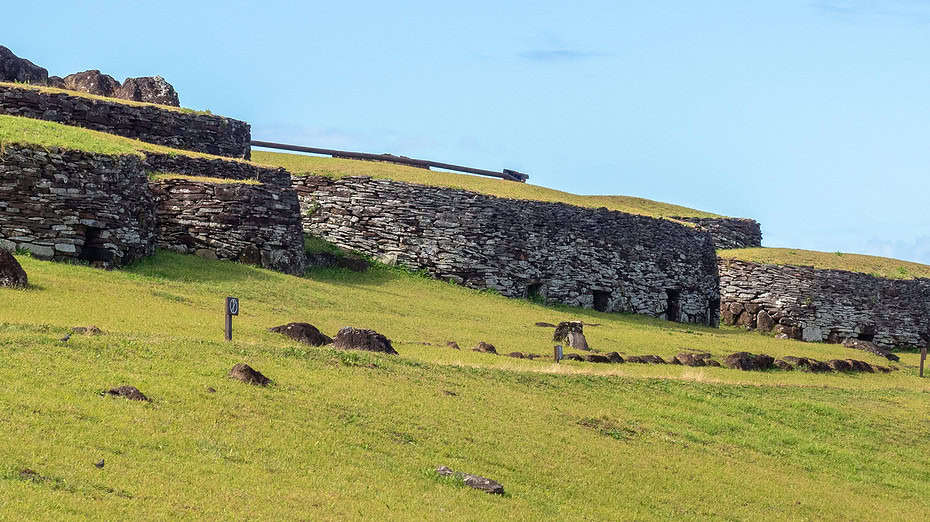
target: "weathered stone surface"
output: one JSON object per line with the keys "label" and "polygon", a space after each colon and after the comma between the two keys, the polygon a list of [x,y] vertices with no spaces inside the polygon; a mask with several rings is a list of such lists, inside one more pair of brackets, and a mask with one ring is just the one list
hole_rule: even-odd
{"label": "weathered stone surface", "polygon": [[584,360],[582,356],[578,354],[572,353],[566,353],[564,354],[563,355],[563,360],[567,360],[582,361]]}
{"label": "weathered stone surface", "polygon": [[812,267],[769,265],[721,258],[718,262],[720,279],[722,316],[729,325],[739,321],[734,309],[752,306],[760,307],[754,326],[764,329],[768,324],[767,316],[777,323],[773,328],[778,337],[815,341],[838,342],[847,338],[868,344],[864,349],[872,351],[868,346],[873,344],[880,348],[900,346],[922,346],[930,336],[930,279],[892,280],[847,271],[816,269]]}
{"label": "weathered stone surface", "polygon": [[747,352],[738,352],[729,355],[725,358],[723,364],[727,367],[733,369],[737,369],[745,371],[755,371],[766,370],[772,368],[775,360],[770,356],[763,354],[758,355]]}
{"label": "weathered stone surface", "polygon": [[672,219],[694,223],[711,234],[715,244],[718,249],[750,248],[761,246],[762,235],[760,225],[756,220],[740,218],[707,218],[685,217],[675,217]]}
{"label": "weathered stone surface", "polygon": [[756,328],[762,331],[767,332],[773,329],[775,325],[775,321],[772,318],[768,311],[762,310],[758,312],[756,319]]}
{"label": "weathered stone surface", "polygon": [[700,367],[708,365],[707,361],[712,357],[710,353],[701,353],[683,352],[676,355],[674,358],[679,364],[694,367]]}
{"label": "weathered stone surface", "polygon": [[879,347],[874,343],[853,338],[848,338],[842,343],[845,347],[869,352],[886,358],[892,361],[899,361],[899,356]]}
{"label": "weathered stone surface", "polygon": [[454,281],[470,288],[493,289],[508,297],[525,298],[530,287],[551,302],[615,312],[629,312],[717,326],[719,316],[715,249],[709,233],[674,222],[601,209],[581,208],[565,204],[505,199],[458,189],[425,186],[368,177],[329,178],[318,176],[298,176],[293,179],[303,211],[304,230],[340,247],[382,259],[390,258],[406,268],[421,269],[438,279]]}
{"label": "weathered stone surface", "polygon": [[297,341],[314,346],[322,346],[332,343],[333,339],[320,332],[316,327],[308,323],[296,322],[286,324],[270,328],[269,331],[282,334]]}
{"label": "weathered stone surface", "polygon": [[589,362],[600,363],[612,363],[611,359],[607,356],[598,354],[588,354],[583,357],[585,361]]}
{"label": "weathered stone surface", "polygon": [[28,284],[28,278],[26,273],[19,263],[10,252],[4,249],[0,248],[0,287],[13,288],[26,288]]}
{"label": "weathered stone surface", "polygon": [[383,335],[372,330],[349,327],[345,327],[340,329],[333,341],[333,346],[342,349],[362,350],[397,355],[397,351],[393,347],[390,340]]}
{"label": "weathered stone surface", "polygon": [[845,372],[852,371],[853,367],[849,362],[845,360],[834,359],[826,362],[832,370]]}
{"label": "weathered stone surface", "polygon": [[522,359],[527,357],[521,352],[512,352],[506,355],[513,358],[515,358]]}
{"label": "weathered stone surface", "polygon": [[49,76],[48,78],[47,85],[50,87],[65,89],[66,88],[65,84],[64,79],[58,76]]}
{"label": "weathered stone surface", "polygon": [[497,354],[496,347],[492,344],[481,341],[476,346],[473,350],[477,352],[486,353]]}
{"label": "weathered stone surface", "polygon": [[666,361],[660,357],[655,355],[641,355],[637,356],[629,356],[625,358],[625,362],[633,363],[650,364],[666,364]]}
{"label": "weathered stone surface", "polygon": [[590,350],[583,332],[583,323],[579,321],[562,322],[557,326],[553,337],[553,341],[563,343],[574,349],[586,351]]}
{"label": "weathered stone surface", "polygon": [[106,393],[111,396],[122,397],[130,400],[143,401],[150,401],[147,397],[134,386],[127,386],[125,385],[109,389]]}
{"label": "weathered stone surface", "polygon": [[152,77],[127,78],[119,88],[114,89],[113,96],[123,99],[141,102],[158,104],[177,107],[180,106],[178,95],[173,86],[160,76]]}
{"label": "weathered stone surface", "polygon": [[504,495],[504,489],[502,485],[494,480],[479,476],[460,472],[456,472],[445,466],[441,466],[435,470],[440,476],[451,476],[462,481],[468,486],[485,492],[491,494]]}
{"label": "weathered stone surface", "polygon": [[84,327],[72,327],[71,332],[75,334],[96,336],[99,335],[104,335],[104,333],[101,329],[94,325]]}
{"label": "weathered stone surface", "polygon": [[295,192],[289,187],[270,184],[261,185],[198,182],[184,179],[161,179],[150,183],[157,208],[159,225],[158,246],[165,249],[188,254],[206,250],[219,259],[248,263],[294,275],[302,275],[306,268],[303,233],[300,222],[299,207]]}
{"label": "weathered stone surface", "polygon": [[115,267],[124,265],[154,253],[156,233],[155,205],[141,159],[131,155],[112,156],[10,144],[5,144],[3,154],[0,158],[0,247],[30,250],[37,258],[78,261],[105,267]]}
{"label": "weathered stone surface", "polygon": [[72,74],[64,77],[63,81],[66,89],[94,95],[109,97],[113,96],[115,91],[120,88],[120,83],[111,76],[102,73],[98,70],[89,70]]}
{"label": "weathered stone surface", "polygon": [[47,85],[48,81],[48,74],[47,70],[35,64],[28,60],[18,57],[9,49],[0,45],[0,81],[5,82],[12,82],[27,83],[39,85]]}
{"label": "weathered stone surface", "polygon": [[618,352],[614,351],[615,352],[610,352],[606,355],[610,362],[613,363],[625,363],[624,359]]}
{"label": "weathered stone surface", "polygon": [[238,158],[250,158],[251,127],[244,122],[215,115],[185,111],[149,105],[132,105],[116,100],[103,100],[65,93],[49,93],[23,87],[0,85],[0,113],[53,121],[64,124],[82,127],[176,148]]}
{"label": "weathered stone surface", "polygon": [[254,385],[263,386],[267,386],[271,381],[268,377],[244,363],[237,363],[228,373],[229,378]]}
{"label": "weathered stone surface", "polygon": [[446,345],[448,347],[456,350],[460,350],[460,347],[457,342],[453,341],[449,341]]}

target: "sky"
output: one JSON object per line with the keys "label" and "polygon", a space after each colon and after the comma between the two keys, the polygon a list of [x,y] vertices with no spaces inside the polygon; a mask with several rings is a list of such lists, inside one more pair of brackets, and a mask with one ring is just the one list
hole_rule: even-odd
{"label": "sky", "polygon": [[0,44],[60,76],[94,68],[118,78],[161,74],[178,90],[182,105],[251,122],[253,139],[376,153],[384,152],[496,170],[507,168],[529,173],[531,183],[576,193],[633,195],[761,221],[764,246],[864,253],[930,263],[930,0],[815,0],[491,2],[386,2],[97,1],[17,2],[5,6]]}

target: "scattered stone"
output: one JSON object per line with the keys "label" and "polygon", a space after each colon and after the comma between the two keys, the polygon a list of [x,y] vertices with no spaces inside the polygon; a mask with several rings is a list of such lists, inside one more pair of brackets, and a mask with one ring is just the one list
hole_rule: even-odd
{"label": "scattered stone", "polygon": [[445,345],[448,347],[456,350],[460,350],[460,346],[454,341],[450,341]]}
{"label": "scattered stone", "polygon": [[646,364],[666,364],[666,361],[660,357],[655,355],[641,355],[639,356],[628,356],[625,360],[626,362]]}
{"label": "scattered stone", "polygon": [[126,385],[109,389],[106,393],[112,396],[125,398],[130,400],[143,401],[149,402],[149,400],[143,393],[133,386]]}
{"label": "scattered stone", "polygon": [[604,355],[594,354],[589,354],[584,356],[584,360],[588,362],[601,363],[609,363],[611,362],[610,358]]}
{"label": "scattered stone", "polygon": [[532,353],[528,353],[527,355],[526,353],[526,358],[533,360],[534,360],[538,358],[542,358],[543,356],[539,354]]}
{"label": "scattered stone", "polygon": [[590,350],[583,334],[583,322],[579,321],[573,321],[569,322],[561,322],[556,328],[553,338],[553,342],[562,342],[574,349],[586,351]]}
{"label": "scattered stone", "polygon": [[16,82],[40,85],[46,85],[48,82],[48,74],[47,70],[35,64],[28,60],[18,57],[9,49],[0,45],[0,81],[7,82]]}
{"label": "scattered stone", "polygon": [[711,367],[721,367],[721,363],[715,360],[711,359],[707,359],[706,361],[705,359],[706,366]]}
{"label": "scattered stone", "polygon": [[527,357],[521,352],[512,352],[508,354],[509,357],[523,359]]}
{"label": "scattered stone", "polygon": [[453,391],[447,390],[443,390],[443,393],[448,396],[457,396],[457,393]]}
{"label": "scattered stone", "polygon": [[86,327],[72,327],[71,332],[75,334],[88,335],[103,335],[104,332],[94,325]]}
{"label": "scattered stone", "polygon": [[764,354],[757,355],[747,352],[739,352],[728,355],[724,360],[724,365],[729,368],[733,369],[737,369],[745,371],[758,371],[772,369],[774,362],[774,358]]}
{"label": "scattered stone", "polygon": [[451,476],[462,481],[468,486],[485,492],[491,494],[504,495],[504,489],[502,485],[494,480],[479,476],[460,472],[456,472],[445,466],[441,466],[435,470],[440,476]]}
{"label": "scattered stone", "polygon": [[114,97],[128,100],[172,106],[176,107],[180,106],[178,95],[173,86],[160,76],[152,77],[127,78],[122,85],[116,88],[113,93]]}
{"label": "scattered stone", "polygon": [[393,347],[390,340],[383,335],[372,330],[348,327],[341,328],[333,341],[333,346],[337,348],[369,351],[397,355],[398,353]]}
{"label": "scattered stone", "polygon": [[248,365],[243,363],[238,363],[228,372],[228,377],[243,382],[254,385],[262,386],[266,386],[272,381],[260,372],[254,369]]}
{"label": "scattered stone", "polygon": [[762,310],[757,313],[756,320],[757,329],[767,332],[773,329],[775,325],[775,321],[771,316],[766,310]]}
{"label": "scattered stone", "polygon": [[105,465],[105,459],[100,459],[98,462],[94,463],[95,466],[102,469]]}
{"label": "scattered stone", "polygon": [[849,362],[845,360],[834,359],[832,360],[826,361],[830,368],[836,371],[840,371],[845,372],[852,371],[853,367]]}
{"label": "scattered stone", "polygon": [[555,326],[557,325],[546,322],[537,322],[536,321],[535,326],[540,327],[557,327]]}
{"label": "scattered stone", "polygon": [[682,365],[682,364],[679,359],[676,358],[678,357],[674,357],[669,360],[669,364],[674,365]]}
{"label": "scattered stone", "polygon": [[567,354],[563,354],[563,360],[568,360],[581,361],[585,360],[578,354],[572,353],[565,353]]}
{"label": "scattered stone", "polygon": [[215,388],[211,387],[207,387],[206,390],[209,393],[216,393],[217,390]]}
{"label": "scattered stone", "polygon": [[794,371],[795,367],[786,361],[781,359],[776,359],[774,363],[773,363],[776,368],[783,370],[790,371]]}
{"label": "scattered stone", "polygon": [[11,253],[0,247],[0,287],[15,288],[26,288],[28,284],[28,280],[27,275],[19,263]]}
{"label": "scattered stone", "polygon": [[494,345],[482,341],[472,350],[477,352],[486,353],[497,354],[497,351]]}
{"label": "scattered stone", "polygon": [[707,365],[706,359],[710,357],[710,354],[698,354],[686,352],[683,352],[676,355],[672,360],[682,365],[694,367],[702,367]]}
{"label": "scattered stone", "polygon": [[34,482],[41,482],[46,480],[46,477],[42,476],[35,471],[29,468],[25,468],[19,472],[19,478],[22,480],[30,480]]}
{"label": "scattered stone", "polygon": [[102,73],[98,70],[90,70],[72,74],[62,78],[66,89],[106,97],[113,97],[116,90],[120,88],[120,83],[111,76]]}
{"label": "scattered stone", "polygon": [[320,332],[316,327],[308,323],[296,322],[286,324],[270,328],[269,331],[276,333],[282,334],[296,341],[314,346],[321,346],[333,343],[333,339]]}
{"label": "scattered stone", "polygon": [[624,361],[623,357],[617,352],[615,350],[614,352],[610,352],[606,355],[608,359],[609,359],[611,363],[623,363]]}
{"label": "scattered stone", "polygon": [[895,362],[899,361],[899,357],[889,351],[879,347],[870,341],[866,341],[854,338],[847,338],[843,343],[844,347],[866,351],[886,358],[887,359]]}
{"label": "scattered stone", "polygon": [[863,361],[851,359],[847,359],[846,362],[848,362],[852,368],[853,371],[870,373],[874,373],[875,369],[868,363]]}

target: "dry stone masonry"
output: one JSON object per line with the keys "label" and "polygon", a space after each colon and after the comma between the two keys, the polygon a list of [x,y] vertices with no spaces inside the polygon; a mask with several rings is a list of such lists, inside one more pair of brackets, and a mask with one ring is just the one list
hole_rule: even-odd
{"label": "dry stone masonry", "polygon": [[147,169],[154,172],[162,172],[232,180],[253,180],[266,184],[287,187],[291,186],[291,177],[289,172],[282,168],[265,167],[241,161],[227,160],[219,158],[194,157],[182,155],[174,155],[146,152],[145,164]]}
{"label": "dry stone masonry", "polygon": [[713,237],[716,248],[721,249],[752,248],[761,246],[762,236],[760,224],[755,220],[743,218],[708,218],[686,217],[674,217],[673,219],[693,223],[710,232]]}
{"label": "dry stone masonry", "polygon": [[872,342],[881,347],[920,346],[930,341],[930,279],[891,280],[858,273],[801,266],[780,266],[725,259],[720,259],[721,316],[724,323],[768,331],[773,330],[786,337],[808,341],[842,342],[848,338]]}
{"label": "dry stone masonry", "polygon": [[208,183],[179,179],[164,179],[151,183],[155,195],[160,232],[158,238],[159,247],[179,252],[258,265],[289,274],[303,275],[306,261],[303,245],[303,235],[296,192],[289,187],[235,183]]}
{"label": "dry stone masonry", "polygon": [[153,200],[140,156],[112,156],[15,145],[5,145],[0,162],[0,250],[28,250],[41,259],[78,260],[105,266],[118,266],[152,254],[155,246],[156,224]]}
{"label": "dry stone masonry", "polygon": [[214,115],[162,108],[154,105],[132,105],[115,101],[102,100],[64,93],[43,92],[32,88],[4,85],[0,85],[0,114],[14,115],[57,122],[87,128],[175,148],[237,158],[250,158],[250,146],[251,136],[249,123]]}
{"label": "dry stone masonry", "polygon": [[355,250],[473,288],[496,290],[508,297],[542,297],[554,302],[606,311],[641,313],[677,321],[716,325],[719,318],[718,281],[714,246],[709,233],[668,221],[601,209],[589,209],[562,204],[504,199],[462,190],[418,185],[365,177],[347,177],[336,180],[324,177],[295,177],[295,185],[301,202],[304,230],[346,249]]}

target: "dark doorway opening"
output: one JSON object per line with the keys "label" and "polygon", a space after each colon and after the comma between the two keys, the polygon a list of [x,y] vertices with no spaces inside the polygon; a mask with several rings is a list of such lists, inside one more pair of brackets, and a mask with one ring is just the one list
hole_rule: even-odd
{"label": "dark doorway opening", "polygon": [[859,340],[871,342],[873,341],[876,333],[876,329],[874,325],[866,325],[861,328],[861,332],[856,336]]}
{"label": "dark doorway opening", "polygon": [[593,300],[593,307],[596,311],[603,312],[608,312],[610,297],[611,293],[606,291],[597,291],[596,289],[593,293],[594,302]]}
{"label": "dark doorway opening", "polygon": [[526,297],[531,300],[536,299],[543,297],[542,294],[542,283],[536,282],[528,285],[526,289]]}
{"label": "dark doorway opening", "polygon": [[667,299],[666,318],[670,321],[680,322],[681,318],[680,307],[680,291],[676,289],[666,289]]}
{"label": "dark doorway opening", "polygon": [[709,308],[707,313],[706,324],[708,326],[717,326],[719,321],[720,313],[720,308],[721,300],[718,298],[712,298],[709,303]]}
{"label": "dark doorway opening", "polygon": [[87,227],[85,234],[85,239],[83,247],[81,249],[79,258],[90,263],[101,262],[108,263],[112,262],[113,257],[113,253],[105,247],[106,240],[101,238],[103,229],[95,227]]}

